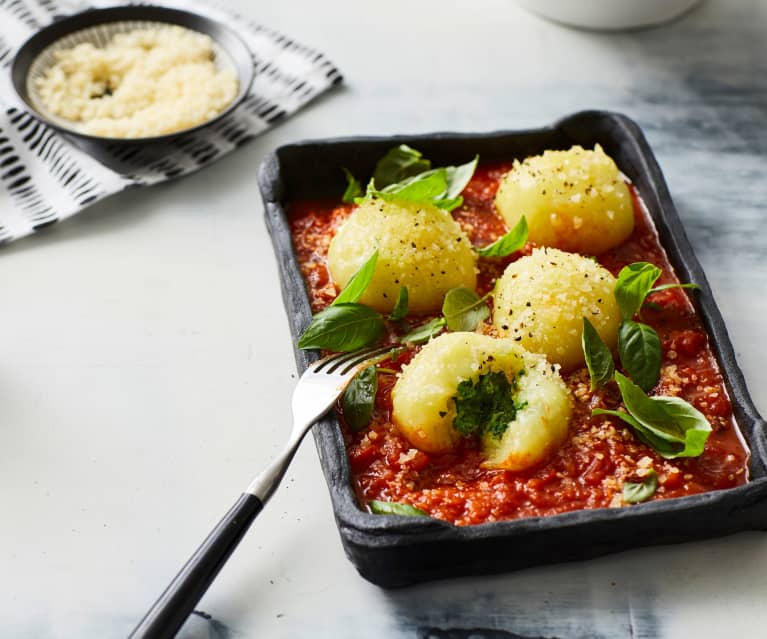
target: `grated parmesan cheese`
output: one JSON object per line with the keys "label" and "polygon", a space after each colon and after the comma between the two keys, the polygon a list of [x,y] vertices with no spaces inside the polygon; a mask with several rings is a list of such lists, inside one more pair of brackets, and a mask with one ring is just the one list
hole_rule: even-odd
{"label": "grated parmesan cheese", "polygon": [[178,26],[171,26],[117,33],[105,47],[99,48],[88,42],[54,53],[56,61],[36,83],[44,105],[54,115],[79,124],[78,130],[91,135],[119,138],[142,138],[172,133],[202,124],[222,112],[236,96],[239,84],[233,72],[217,70],[214,60],[213,42],[210,37]]}

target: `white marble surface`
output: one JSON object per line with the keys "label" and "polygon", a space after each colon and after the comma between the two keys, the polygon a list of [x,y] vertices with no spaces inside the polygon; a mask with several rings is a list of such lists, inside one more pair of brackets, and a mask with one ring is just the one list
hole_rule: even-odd
{"label": "white marble surface", "polygon": [[[278,448],[288,429],[288,402],[295,379],[290,340],[255,180],[256,167],[266,152],[285,142],[311,137],[441,130],[481,131],[542,125],[582,107],[623,110],[644,127],[719,303],[757,406],[767,413],[766,259],[767,132],[767,1],[710,0],[673,25],[651,31],[609,35],[567,30],[528,15],[507,0],[346,3],[340,1],[251,3],[240,0],[231,6],[328,53],[345,74],[347,85],[231,156],[190,178],[113,198],[65,223],[0,250],[0,573],[4,578],[0,609],[0,636],[26,639],[124,637],[250,478]],[[552,637],[679,638],[760,637],[767,622],[767,536],[757,532],[692,544],[639,550],[585,562],[385,592],[360,579],[343,555],[313,443],[306,441],[283,485],[199,606],[214,619],[192,618],[180,635],[189,639],[279,637]],[[455,629],[483,628],[472,635]]]}

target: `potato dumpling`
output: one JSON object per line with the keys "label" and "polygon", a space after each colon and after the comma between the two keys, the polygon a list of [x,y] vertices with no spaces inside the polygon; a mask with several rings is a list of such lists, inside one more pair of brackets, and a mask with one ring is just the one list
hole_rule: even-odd
{"label": "potato dumpling", "polygon": [[528,239],[536,244],[584,254],[597,255],[620,244],[630,236],[634,227],[633,203],[629,190],[614,161],[597,144],[593,151],[574,146],[566,151],[546,151],[541,155],[529,157],[522,162],[516,161],[512,170],[503,177],[495,198],[495,207],[511,229],[524,214],[529,228]]}
{"label": "potato dumpling", "polygon": [[476,288],[476,259],[469,240],[450,213],[431,205],[386,201],[375,199],[363,202],[341,227],[329,245],[328,263],[333,280],[339,288],[343,288],[355,273],[377,248],[380,254],[372,280],[359,302],[382,312],[390,312],[396,303],[401,285],[408,288],[410,313],[421,314],[440,310],[446,291],[457,287]]}
{"label": "potato dumpling", "polygon": [[556,366],[552,366],[544,357],[528,354],[525,374],[517,378],[517,400],[522,407],[502,437],[498,438],[491,433],[485,433],[482,441],[485,458],[482,467],[519,471],[536,465],[551,455],[564,441],[567,435],[573,408],[571,395],[560,375]]}
{"label": "potato dumpling", "polygon": [[550,362],[560,364],[566,371],[584,363],[581,341],[583,316],[591,322],[602,339],[611,348],[615,348],[621,315],[614,293],[616,281],[610,272],[590,258],[549,248],[537,248],[529,255],[511,263],[497,281],[494,296],[493,322],[501,335],[511,339],[529,351],[544,354]]}
{"label": "potato dumpling", "polygon": [[482,437],[482,446],[486,456],[483,467],[522,470],[540,462],[562,443],[567,433],[572,407],[570,393],[554,367],[541,356],[527,352],[511,341],[468,332],[446,333],[428,343],[404,369],[392,392],[394,425],[415,448],[433,453],[448,452],[462,436],[453,425],[457,414],[455,400],[459,384],[467,380],[474,381],[489,373],[502,372],[515,389],[516,415],[500,437],[488,431]]}

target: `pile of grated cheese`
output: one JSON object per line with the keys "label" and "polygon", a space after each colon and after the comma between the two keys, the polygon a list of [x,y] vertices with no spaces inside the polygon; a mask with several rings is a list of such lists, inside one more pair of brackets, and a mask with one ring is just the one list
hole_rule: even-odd
{"label": "pile of grated cheese", "polygon": [[37,89],[46,108],[56,116],[79,123],[78,130],[89,135],[118,138],[141,138],[173,133],[202,124],[222,112],[235,99],[239,82],[232,71],[218,70],[214,62],[213,42],[210,37],[178,26],[163,26],[116,34],[105,47],[99,48],[90,43],[82,43],[72,48],[54,52],[55,62],[37,82]]}

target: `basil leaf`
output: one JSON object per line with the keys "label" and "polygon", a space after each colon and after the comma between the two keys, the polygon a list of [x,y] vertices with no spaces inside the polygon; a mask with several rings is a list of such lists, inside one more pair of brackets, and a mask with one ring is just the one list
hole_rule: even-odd
{"label": "basil leaf", "polygon": [[465,164],[456,167],[450,166],[445,168],[447,175],[447,191],[445,197],[448,200],[453,200],[458,198],[470,181],[478,165],[479,156],[477,155],[473,160]]}
{"label": "basil leaf", "polygon": [[621,365],[639,387],[646,392],[652,389],[659,381],[662,353],[660,339],[656,331],[651,327],[645,324],[625,319],[619,326],[618,335],[618,349]]}
{"label": "basil leaf", "polygon": [[[624,414],[616,415],[634,427],[648,444],[655,448],[664,458],[695,457],[701,455],[712,428],[703,414],[681,398],[660,396],[648,397],[641,389],[620,373],[616,371],[615,378],[620,390],[623,402],[634,423],[625,418]],[[593,414],[603,414],[594,410]]]}
{"label": "basil leaf", "polygon": [[340,304],[357,302],[365,291],[373,276],[377,262],[378,256],[377,248],[373,253],[353,276],[332,303],[334,306]]}
{"label": "basil leaf", "polygon": [[607,416],[617,417],[631,426],[638,431],[644,430],[642,424],[639,422],[628,413],[617,410],[595,408],[592,411],[592,416],[606,415]]}
{"label": "basil leaf", "polygon": [[422,325],[416,328],[403,337],[402,340],[405,343],[416,344],[420,344],[424,343],[442,331],[442,330],[446,325],[445,319],[441,317],[437,317]]}
{"label": "basil leaf", "polygon": [[371,500],[368,504],[373,514],[382,515],[415,516],[430,516],[426,512],[420,509],[404,503],[377,501],[379,500]]}
{"label": "basil leaf", "polygon": [[350,171],[343,167],[343,169],[347,182],[347,186],[342,197],[342,201],[345,203],[354,203],[355,199],[363,195],[363,190],[359,181],[352,175]]}
{"label": "basil leaf", "polygon": [[449,212],[459,207],[463,204],[463,197],[459,196],[455,198],[451,198],[439,199],[432,202],[434,205]]}
{"label": "basil leaf", "polygon": [[662,404],[649,397],[635,384],[631,380],[620,373],[616,371],[615,378],[619,388],[623,402],[627,410],[643,427],[662,439],[674,443],[683,443],[685,436],[683,428],[667,415]]}
{"label": "basil leaf", "polygon": [[528,227],[525,216],[522,216],[513,229],[491,244],[487,246],[477,249],[477,253],[481,256],[488,257],[505,257],[519,250],[525,246],[528,236]]}
{"label": "basil leaf", "polygon": [[420,152],[406,145],[402,144],[389,150],[384,157],[380,159],[376,165],[373,177],[374,184],[379,190],[393,184],[400,182],[406,178],[428,171],[431,167],[431,162],[427,159],[423,158]]}
{"label": "basil leaf", "polygon": [[676,397],[654,397],[650,400],[662,406],[665,414],[670,420],[680,425],[685,434],[684,448],[667,458],[696,457],[702,454],[711,431],[711,427],[704,415],[683,399]]}
{"label": "basil leaf", "polygon": [[298,347],[302,349],[323,349],[337,351],[350,351],[358,349],[378,341],[383,335],[385,331],[385,324],[382,315],[369,307],[360,304],[344,303],[330,306],[314,316],[310,324],[298,340]]}
{"label": "basil leaf", "polygon": [[409,300],[408,291],[405,286],[401,286],[399,292],[397,300],[393,309],[389,317],[390,321],[398,321],[404,318],[408,312],[408,304]]}
{"label": "basil leaf", "polygon": [[376,179],[372,179],[368,185],[364,198],[355,198],[355,202],[359,203],[365,198],[376,197],[389,201],[402,200],[422,204],[430,204],[448,211],[455,209],[463,203],[463,199],[460,194],[470,180],[476,168],[478,161],[478,155],[473,161],[457,167],[450,166],[431,169],[387,185],[382,188]]}
{"label": "basil leaf", "polygon": [[397,199],[401,199],[416,202],[429,202],[444,197],[448,186],[446,169],[439,168],[415,176],[407,179],[399,183],[390,185],[378,193],[384,196],[389,195],[396,195]]}
{"label": "basil leaf", "polygon": [[442,310],[448,328],[453,331],[474,331],[479,323],[489,317],[490,312],[484,299],[471,289],[461,287],[449,290],[444,298]]}
{"label": "basil leaf", "polygon": [[615,417],[620,419],[631,426],[634,430],[638,438],[664,457],[668,458],[673,457],[679,447],[678,445],[658,437],[651,432],[645,429],[643,425],[628,413],[616,410],[598,409],[594,409],[591,416],[604,415]]}
{"label": "basil leaf", "polygon": [[347,387],[343,395],[342,402],[343,414],[346,422],[351,429],[356,432],[366,427],[370,422],[378,386],[378,376],[375,364],[365,368],[357,374]]}
{"label": "basil leaf", "polygon": [[666,290],[676,288],[688,289],[701,290],[699,285],[692,283],[687,283],[681,284],[674,283],[670,284],[667,284],[654,287],[649,291],[649,294],[655,293]]}
{"label": "basil leaf", "polygon": [[623,501],[627,503],[641,503],[651,498],[656,492],[658,485],[658,477],[656,472],[651,468],[640,483],[628,482],[624,482],[622,490]]}
{"label": "basil leaf", "polygon": [[615,289],[615,295],[624,320],[631,320],[638,313],[645,299],[662,272],[659,268],[652,264],[645,262],[637,262],[625,266],[619,273]]}
{"label": "basil leaf", "polygon": [[591,383],[590,388],[592,391],[608,382],[613,378],[614,370],[614,366],[613,357],[611,351],[603,341],[596,330],[587,318],[583,316],[582,346],[588,371],[590,376]]}
{"label": "basil leaf", "polygon": [[383,190],[376,189],[372,181],[369,184],[364,198],[358,198],[354,201],[359,203],[370,197],[374,197],[389,201],[405,201],[420,204],[429,204],[436,205],[443,204],[442,197],[447,187],[446,173],[444,169],[436,169],[419,175],[396,184],[391,185]]}

